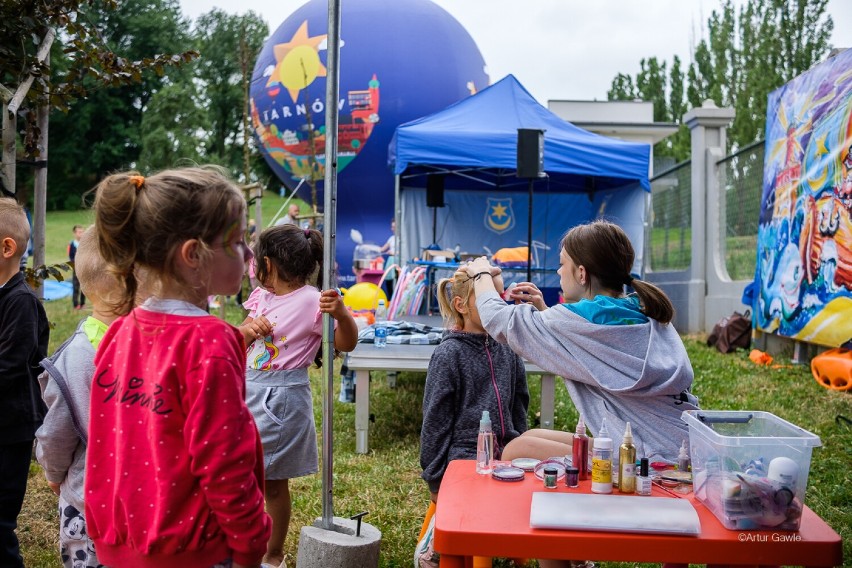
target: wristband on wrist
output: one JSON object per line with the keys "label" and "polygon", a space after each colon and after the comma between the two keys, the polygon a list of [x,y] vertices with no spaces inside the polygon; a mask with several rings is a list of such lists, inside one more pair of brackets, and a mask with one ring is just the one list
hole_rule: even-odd
{"label": "wristband on wrist", "polygon": [[483,271],[474,275],[473,280],[476,281],[482,276],[485,275],[491,276],[491,272],[489,271]]}

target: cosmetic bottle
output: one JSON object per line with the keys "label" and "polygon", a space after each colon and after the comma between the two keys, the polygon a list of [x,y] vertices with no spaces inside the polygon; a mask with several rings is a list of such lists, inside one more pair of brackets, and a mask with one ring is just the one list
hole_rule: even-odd
{"label": "cosmetic bottle", "polygon": [[480,427],[477,440],[477,455],[476,470],[478,474],[488,475],[492,473],[493,469],[493,434],[489,411],[483,411],[480,423]]}
{"label": "cosmetic bottle", "polygon": [[613,446],[612,439],[598,436],[594,438],[591,476],[592,482],[591,490],[595,493],[612,493],[612,450]]}
{"label": "cosmetic bottle", "polygon": [[688,472],[690,467],[690,460],[686,444],[685,438],[682,442],[677,459],[677,468],[681,471]]}
{"label": "cosmetic bottle", "polygon": [[651,496],[651,488],[652,482],[649,476],[649,465],[648,458],[644,457],[640,459],[639,474],[636,479],[636,494],[643,496]]}
{"label": "cosmetic bottle", "polygon": [[622,444],[619,449],[619,472],[618,476],[619,482],[619,490],[623,493],[633,493],[635,490],[635,471],[636,449],[633,443],[633,440],[630,422],[627,422]]}
{"label": "cosmetic bottle", "polygon": [[586,427],[582,415],[580,415],[573,438],[572,449],[572,463],[579,471],[579,480],[588,480],[590,472],[588,455],[589,453],[589,439],[586,433]]}
{"label": "cosmetic bottle", "polygon": [[[611,474],[612,484],[614,488],[619,488],[619,483],[618,479],[619,473],[619,454],[618,450],[613,451],[612,459]],[[606,418],[603,418],[601,427],[598,436],[602,438],[612,438],[609,433],[607,427]]]}

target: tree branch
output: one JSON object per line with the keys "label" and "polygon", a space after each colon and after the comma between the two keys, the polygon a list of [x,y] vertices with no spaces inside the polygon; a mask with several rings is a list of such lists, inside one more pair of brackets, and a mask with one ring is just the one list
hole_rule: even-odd
{"label": "tree branch", "polygon": [[4,105],[8,103],[12,98],[14,94],[13,92],[4,86],[5,85],[0,84],[0,99]]}
{"label": "tree branch", "polygon": [[[7,111],[11,113],[16,113],[33,82],[35,77],[31,72],[27,77],[18,87],[14,95],[8,105]],[[37,60],[39,64],[43,63],[49,54],[51,46],[55,38],[55,30],[49,28],[42,41],[37,52]]]}

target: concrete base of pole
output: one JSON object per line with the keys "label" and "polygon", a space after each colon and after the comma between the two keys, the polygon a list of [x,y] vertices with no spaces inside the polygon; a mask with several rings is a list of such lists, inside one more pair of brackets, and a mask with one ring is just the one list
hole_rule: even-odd
{"label": "concrete base of pole", "polygon": [[333,517],[333,529],[329,530],[322,528],[322,519],[317,519],[313,525],[301,528],[296,568],[374,568],[378,566],[381,537],[381,532],[372,525],[362,522],[359,536],[356,536],[357,521],[353,520]]}

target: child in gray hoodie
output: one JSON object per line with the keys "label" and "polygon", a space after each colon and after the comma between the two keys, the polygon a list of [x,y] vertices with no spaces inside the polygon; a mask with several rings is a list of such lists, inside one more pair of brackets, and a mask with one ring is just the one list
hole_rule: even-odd
{"label": "child in gray hoodie", "polygon": [[90,301],[94,313],[79,323],[75,333],[59,347],[55,353],[41,362],[45,372],[38,378],[48,410],[42,425],[36,433],[37,442],[36,456],[44,470],[49,486],[59,497],[59,513],[60,517],[59,538],[61,560],[64,567],[83,566],[99,566],[92,540],[88,537],[84,515],[84,478],[89,412],[90,388],[94,372],[94,360],[96,349],[108,326],[117,317],[103,300],[121,284],[108,272],[98,251],[97,238],[94,228],[90,228],[81,237],[75,259],[75,271],[83,292]]}
{"label": "child in gray hoodie", "polygon": [[434,503],[447,465],[452,459],[474,459],[480,420],[483,410],[489,411],[494,423],[495,459],[499,459],[502,448],[527,430],[527,413],[529,396],[523,360],[507,346],[496,342],[483,329],[474,301],[472,279],[463,271],[458,271],[453,277],[439,281],[437,293],[440,309],[449,328],[430,359],[424,392],[420,458],[423,478],[428,484]]}

